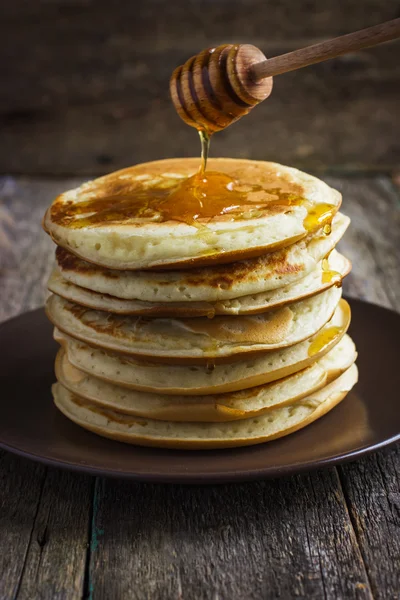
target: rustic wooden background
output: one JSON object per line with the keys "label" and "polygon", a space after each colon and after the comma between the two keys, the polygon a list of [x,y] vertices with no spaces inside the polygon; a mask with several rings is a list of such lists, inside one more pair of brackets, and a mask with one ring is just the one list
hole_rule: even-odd
{"label": "rustic wooden background", "polygon": [[[248,42],[259,46],[268,57],[400,16],[399,0],[281,0],[277,2],[265,0],[0,0],[0,127],[1,131],[0,172],[53,175],[102,173],[134,163],[163,157],[197,155],[199,151],[197,135],[176,116],[168,95],[168,80],[173,69],[203,48],[227,42]],[[400,151],[399,120],[400,42],[394,42],[276,78],[272,96],[248,117],[214,138],[212,154],[275,160],[313,170],[331,169],[391,171],[398,168]]]}

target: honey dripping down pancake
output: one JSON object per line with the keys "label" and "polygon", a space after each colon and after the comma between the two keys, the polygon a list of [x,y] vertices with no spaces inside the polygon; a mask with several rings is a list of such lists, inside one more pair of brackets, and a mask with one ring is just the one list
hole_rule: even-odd
{"label": "honey dripping down pancake", "polygon": [[340,207],[341,195],[321,181],[297,170],[273,163],[235,159],[209,159],[209,171],[198,173],[198,159],[184,159],[171,159],[138,165],[106,176],[63,194],[56,199],[45,215],[44,227],[59,245],[90,262],[115,269],[141,269],[227,263],[248,257],[261,255],[284,247],[329,224]]}

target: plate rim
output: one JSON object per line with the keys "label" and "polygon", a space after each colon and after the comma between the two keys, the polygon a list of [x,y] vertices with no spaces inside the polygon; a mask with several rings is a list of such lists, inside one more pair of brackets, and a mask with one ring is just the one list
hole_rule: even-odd
{"label": "plate rim", "polygon": [[176,475],[156,472],[141,473],[94,467],[46,457],[35,453],[25,451],[4,443],[0,441],[0,449],[7,451],[12,454],[42,465],[59,468],[66,471],[94,476],[148,483],[200,485],[210,485],[245,482],[274,479],[337,466],[355,460],[379,450],[393,446],[400,441],[400,432],[395,435],[380,442],[328,458],[299,463],[294,463],[281,467],[276,467],[263,469],[241,470],[234,473],[213,473],[201,472],[194,474],[182,472]]}

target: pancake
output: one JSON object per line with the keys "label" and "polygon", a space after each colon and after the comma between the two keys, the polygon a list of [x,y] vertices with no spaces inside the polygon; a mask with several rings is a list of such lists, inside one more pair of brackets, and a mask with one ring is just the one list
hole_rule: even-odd
{"label": "pancake", "polygon": [[163,303],[149,302],[138,300],[128,300],[116,297],[111,295],[93,291],[75,284],[64,278],[58,268],[55,268],[49,278],[47,288],[53,293],[69,301],[86,307],[117,314],[141,316],[153,316],[157,317],[168,316],[198,317],[205,316],[211,317],[216,314],[214,309],[213,304],[205,302],[171,302]]}
{"label": "pancake", "polygon": [[142,317],[127,317],[89,309],[69,302],[56,295],[51,295],[46,304],[47,315],[56,327],[67,334],[88,344],[142,358],[155,360],[161,362],[194,363],[220,362],[226,360],[239,360],[247,354],[257,354],[293,345],[313,335],[323,327],[333,315],[341,296],[341,289],[333,287],[320,294],[274,311],[256,315],[234,316],[217,316],[213,319],[201,318],[187,319],[167,318],[149,319]]}
{"label": "pancake", "polygon": [[258,415],[272,409],[290,404],[308,395],[326,385],[350,367],[356,359],[356,351],[353,343],[347,335],[326,355],[309,367],[278,381],[242,391],[206,396],[170,396],[159,394],[152,394],[131,390],[105,382],[81,371],[72,366],[63,350],[59,351],[56,361],[56,379],[73,394],[85,399],[97,406],[136,416],[158,420],[214,422],[237,420]]}
{"label": "pancake", "polygon": [[321,293],[335,285],[341,286],[342,279],[351,271],[351,264],[349,260],[333,249],[326,261],[320,261],[314,270],[303,278],[285,287],[281,287],[267,292],[256,294],[246,296],[215,303],[214,308],[215,314],[228,314],[232,315],[251,314],[257,314],[271,310],[306,299]]}
{"label": "pancake", "polygon": [[350,308],[346,300],[341,300],[330,322],[315,336],[289,348],[273,351],[257,358],[247,357],[242,361],[229,364],[217,364],[211,367],[204,365],[166,365],[149,362],[138,361],[129,356],[115,354],[91,347],[84,343],[67,336],[56,329],[53,336],[63,347],[70,363],[80,370],[104,380],[128,388],[147,392],[174,395],[196,395],[217,394],[245,389],[280,379],[307,367],[312,363],[320,359],[342,339],[350,323]]}
{"label": "pancake", "polygon": [[112,295],[95,292],[76,285],[65,279],[57,268],[53,270],[48,282],[48,290],[74,303],[87,307],[117,314],[136,315],[162,317],[195,317],[206,316],[211,318],[218,314],[255,314],[268,311],[318,294],[341,281],[349,272],[351,268],[351,262],[333,249],[328,259],[329,269],[324,269],[322,260],[311,273],[302,279],[288,286],[267,292],[242,297],[217,303],[195,302],[175,302],[159,303],[120,299]]}
{"label": "pancake", "polygon": [[196,190],[186,179],[198,171],[199,160],[194,158],[179,158],[140,164],[105,176],[59,195],[45,214],[43,226],[57,244],[89,262],[114,269],[140,269],[233,262],[246,257],[257,256],[290,244],[329,223],[341,205],[341,195],[320,180],[296,169],[273,163],[240,159],[210,159],[205,177],[198,182]]}
{"label": "pancake", "polygon": [[340,402],[357,382],[358,376],[357,367],[353,365],[336,379],[319,390],[293,404],[271,410],[259,416],[232,422],[214,423],[201,423],[164,421],[135,417],[114,411],[100,408],[70,392],[59,383],[52,387],[55,405],[70,419],[79,425],[101,436],[136,445],[188,449],[217,448],[253,445],[282,437],[304,427],[324,415]]}
{"label": "pancake", "polygon": [[75,257],[60,247],[56,252],[57,265],[63,277],[72,283],[86,289],[124,299],[156,303],[163,302],[219,302],[244,296],[262,293],[287,286],[300,280],[313,271],[317,265],[336,245],[346,230],[350,222],[349,217],[339,214],[333,220],[331,234],[327,236],[320,232],[290,246],[282,250],[267,254],[255,259],[241,261],[228,265],[177,271],[136,272],[111,270],[97,267]]}

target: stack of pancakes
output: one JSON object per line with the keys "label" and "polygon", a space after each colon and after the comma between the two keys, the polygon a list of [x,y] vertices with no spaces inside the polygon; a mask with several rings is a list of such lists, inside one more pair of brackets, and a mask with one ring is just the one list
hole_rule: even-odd
{"label": "stack of pancakes", "polygon": [[[208,182],[219,181],[218,185],[194,191],[185,184],[198,167],[197,159],[172,159],[138,165],[101,178],[58,196],[46,213],[43,226],[57,244],[55,269],[50,278],[47,311],[61,347],[56,360],[57,382],[52,389],[56,405],[70,420],[102,436],[142,445],[187,448],[231,447],[255,444],[286,435],[314,421],[340,402],[357,381],[356,348],[346,332],[350,321],[350,307],[341,297],[341,279],[350,271],[351,263],[334,249],[350,223],[339,211],[342,196],[323,182],[297,170],[272,163],[227,159],[209,160]],[[232,182],[221,188],[219,172]]]}

